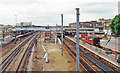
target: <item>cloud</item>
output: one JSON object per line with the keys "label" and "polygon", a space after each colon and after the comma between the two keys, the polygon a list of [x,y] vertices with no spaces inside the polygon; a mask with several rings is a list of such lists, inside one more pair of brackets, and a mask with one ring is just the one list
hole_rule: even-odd
{"label": "cloud", "polygon": [[1,0],[0,4],[1,3],[2,4],[30,4],[37,3],[42,4],[46,4],[46,1],[44,0]]}
{"label": "cloud", "polygon": [[[116,11],[115,9],[117,8],[117,3],[115,2],[95,2],[91,3],[87,3],[82,5],[86,7],[86,10],[85,8],[83,12],[88,13],[93,13],[100,14],[104,14]],[[88,8],[87,9],[87,7],[88,7]]]}
{"label": "cloud", "polygon": [[18,22],[25,21],[31,21],[35,24],[40,25],[38,24],[45,25],[49,25],[47,24],[55,25],[56,23],[60,25],[61,23],[61,19],[60,15],[63,14],[64,14],[64,25],[68,25],[71,22],[75,22],[76,20],[76,13],[75,9],[76,7],[80,8],[80,21],[83,21],[96,20],[102,17],[109,18],[113,18],[117,13],[117,1],[119,0],[111,0],[107,1],[99,0],[1,0],[0,5],[0,23],[9,24],[15,24],[15,14],[17,14],[17,18]]}

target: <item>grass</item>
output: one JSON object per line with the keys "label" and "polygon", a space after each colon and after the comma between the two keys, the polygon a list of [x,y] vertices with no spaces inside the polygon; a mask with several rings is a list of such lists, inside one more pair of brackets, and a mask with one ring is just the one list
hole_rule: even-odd
{"label": "grass", "polygon": [[52,55],[56,58],[54,59],[61,62],[67,62],[71,60],[70,58],[66,57],[65,53],[63,56],[62,56],[60,52],[54,52],[50,53]]}

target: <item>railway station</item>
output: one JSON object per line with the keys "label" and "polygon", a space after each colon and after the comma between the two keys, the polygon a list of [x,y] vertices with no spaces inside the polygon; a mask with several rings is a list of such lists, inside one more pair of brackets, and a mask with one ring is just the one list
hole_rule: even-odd
{"label": "railway station", "polygon": [[[13,71],[17,72],[22,71],[45,71],[59,71],[72,72],[76,72],[76,38],[77,40],[76,33],[72,34],[67,32],[70,30],[63,31],[63,51],[62,50],[61,32],[58,30],[59,31],[55,31],[50,28],[49,31],[40,31],[42,30],[37,31],[31,30],[22,32],[24,31],[13,31],[12,33],[16,35],[16,38],[14,35],[9,42],[10,43],[2,43],[1,48],[2,50],[0,54],[1,54],[0,61],[1,62],[0,69],[1,72],[8,71]],[[103,41],[106,39],[100,39],[101,45],[94,45],[94,40],[92,45],[91,39],[88,43],[89,40],[86,40],[87,37],[85,37],[89,35],[81,33],[80,32],[79,40],[80,58],[79,56],[80,64],[79,62],[80,68],[78,69],[82,72],[119,72],[120,66],[120,65],[117,61],[119,54],[118,47],[116,50],[117,50],[115,54],[115,50],[112,50],[113,48],[114,47],[104,47],[102,46],[107,43]],[[105,52],[108,51],[108,49],[106,50],[106,48],[111,48],[111,50],[109,50],[112,53],[108,54]],[[117,55],[117,57],[115,60],[115,55]],[[115,39],[111,40],[111,41],[115,41],[113,40]],[[110,43],[107,44],[111,44],[111,42]],[[63,56],[62,53],[62,51],[63,52]],[[5,37],[8,38],[10,37]],[[75,30],[74,28],[73,30]],[[114,43],[116,42],[112,42]],[[101,43],[105,43],[103,44]],[[71,30],[70,31],[71,33]]]}
{"label": "railway station", "polygon": [[[75,8],[74,10],[71,10],[71,4],[68,10],[70,10],[71,12],[66,11],[62,13],[61,11],[57,13],[57,11],[53,12],[49,10],[49,6],[51,6],[50,4],[47,9],[47,11],[44,9],[40,9],[41,11],[34,10],[35,8],[39,8],[38,4],[42,7],[44,7],[39,4],[40,3],[39,0],[38,0],[37,4],[33,1],[34,2],[25,1],[27,2],[22,1],[24,5],[25,4],[28,3],[28,8],[30,11],[25,8],[26,10],[25,12],[23,7],[23,11],[24,17],[19,17],[22,16],[22,11],[17,10],[19,15],[15,14],[15,24],[13,25],[8,24],[9,23],[13,21],[8,21],[7,24],[3,24],[0,24],[0,73],[50,73],[103,73],[120,73],[120,28],[119,30],[120,24],[120,11],[118,10],[118,14],[115,14],[110,18],[108,15],[103,12],[103,15],[107,15],[105,16],[106,17],[102,16],[102,12],[101,10],[98,15],[97,12],[93,10],[94,15],[90,15],[88,10],[88,16],[86,12],[87,12],[84,8],[85,5],[89,11],[89,5],[96,5],[96,7],[99,7],[99,1],[98,4],[93,2],[92,4],[88,2],[88,3],[88,7],[86,3],[82,5],[78,0],[78,7],[79,7],[79,4],[84,6],[80,8]],[[17,8],[17,4],[20,5],[18,8],[23,4],[16,1],[15,0],[16,4],[17,2],[15,10]],[[64,2],[60,1],[62,2],[54,2],[56,3],[64,6]],[[118,8],[119,10],[120,8],[120,2],[112,2],[114,3],[118,3]],[[71,0],[70,3],[72,4],[76,1]],[[24,16],[28,14],[30,18],[24,18],[28,16]],[[100,3],[101,6],[105,7],[104,5]],[[109,5],[109,2],[105,3],[105,4]],[[4,20],[1,20],[0,22],[3,23]],[[45,4],[50,3],[45,1]],[[32,5],[29,9],[29,5],[31,5],[32,2]],[[71,11],[75,11],[75,13],[71,13],[73,12]],[[57,8],[57,4],[56,6],[55,10]],[[61,16],[59,17],[57,19],[57,16]],[[53,6],[53,11],[54,11],[54,7]],[[43,0],[43,4],[44,6],[44,2]],[[65,8],[63,7],[63,9],[67,9]],[[83,12],[85,12],[85,16]],[[104,18],[100,18],[100,17],[104,17]],[[115,10],[113,10],[114,12],[115,13]],[[61,15],[58,14],[61,13]],[[115,4],[110,4],[113,5]],[[66,4],[65,7],[67,6]],[[100,8],[95,8],[98,9]],[[51,12],[46,12],[49,11]],[[0,15],[1,17],[1,12]]]}

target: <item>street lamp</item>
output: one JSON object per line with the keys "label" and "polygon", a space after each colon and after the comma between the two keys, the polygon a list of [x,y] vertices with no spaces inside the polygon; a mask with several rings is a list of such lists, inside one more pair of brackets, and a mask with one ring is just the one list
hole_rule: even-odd
{"label": "street lamp", "polygon": [[16,26],[17,24],[17,15],[15,13],[16,20],[15,18]]}

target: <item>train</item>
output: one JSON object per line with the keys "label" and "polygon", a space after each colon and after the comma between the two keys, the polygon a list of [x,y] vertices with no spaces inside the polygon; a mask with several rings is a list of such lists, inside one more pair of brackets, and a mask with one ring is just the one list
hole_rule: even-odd
{"label": "train", "polygon": [[20,34],[22,35],[18,34],[17,33],[16,38],[15,36],[16,32],[18,33],[18,31],[14,31],[12,31],[12,33],[13,37],[11,38],[10,42],[6,43],[7,44],[2,44],[2,46],[0,46],[0,47],[4,47],[12,43],[16,40],[16,41],[25,37],[34,33],[36,31],[25,31],[27,32]]}
{"label": "train", "polygon": [[[100,46],[100,39],[102,39],[102,37],[105,37],[104,32],[97,32],[97,33],[95,33],[96,34],[94,38],[92,32],[89,32],[89,33],[88,32],[79,32],[80,35],[79,35],[81,40],[85,41],[86,42],[99,48],[103,48]],[[66,36],[74,37],[76,35],[76,29],[65,29],[65,34]],[[117,60],[118,63],[120,63],[120,54],[118,55]],[[92,29],[87,29],[87,30],[92,30]],[[112,52],[109,52],[110,53],[112,54]],[[83,29],[80,29],[80,30],[83,30]],[[85,30],[85,29],[84,29]],[[108,51],[107,51],[108,52]]]}
{"label": "train", "polygon": [[11,34],[9,35],[13,35],[13,38],[16,34],[16,36],[25,34],[29,32],[33,32],[35,30],[18,30],[14,31],[11,31]]}
{"label": "train", "polygon": [[85,37],[84,41],[90,44],[98,47],[101,48],[100,43],[100,39],[102,38],[96,37],[85,36]]}
{"label": "train", "polygon": [[[61,37],[61,32],[57,32],[57,37]],[[65,34],[63,31],[63,36],[64,38]]]}
{"label": "train", "polygon": [[[102,39],[102,37],[104,37],[104,32],[95,32],[95,37],[93,37],[93,30],[95,30],[93,28],[81,28],[79,29],[79,37],[80,37],[80,39],[81,39],[86,42],[88,43],[95,46],[100,47],[100,39]],[[67,29],[65,29],[65,34],[66,36],[75,37],[76,34],[76,29],[75,28],[69,29],[67,28]],[[83,40],[84,39],[84,40]]]}

